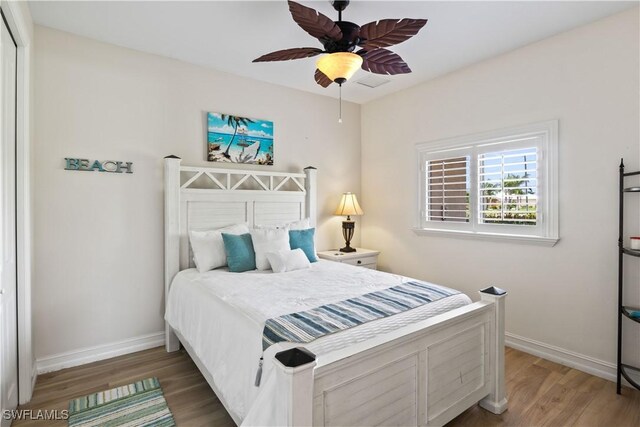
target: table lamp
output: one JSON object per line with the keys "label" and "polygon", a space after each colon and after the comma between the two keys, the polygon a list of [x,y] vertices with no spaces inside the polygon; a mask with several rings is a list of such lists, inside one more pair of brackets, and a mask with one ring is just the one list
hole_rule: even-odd
{"label": "table lamp", "polygon": [[354,233],[355,224],[350,217],[352,215],[362,215],[363,212],[358,202],[355,194],[348,192],[342,195],[339,205],[334,214],[342,216],[347,216],[346,220],[342,222],[342,230],[345,241],[345,247],[340,249],[341,252],[345,252],[347,253],[357,251],[349,245]]}

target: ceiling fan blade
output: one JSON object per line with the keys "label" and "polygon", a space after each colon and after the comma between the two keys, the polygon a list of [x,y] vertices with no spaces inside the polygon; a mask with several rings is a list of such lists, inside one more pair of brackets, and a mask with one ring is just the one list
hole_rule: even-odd
{"label": "ceiling fan blade", "polygon": [[316,83],[325,88],[332,84],[333,82],[332,80],[321,71],[318,69],[316,69],[314,77],[316,82]]}
{"label": "ceiling fan blade", "polygon": [[304,58],[311,57],[315,56],[324,52],[323,50],[316,48],[312,48],[307,47],[303,48],[293,48],[282,50],[276,51],[263,55],[255,59],[251,62],[261,62],[282,61],[298,59]]}
{"label": "ceiling fan blade", "polygon": [[379,48],[368,51],[360,51],[357,53],[362,55],[364,59],[361,67],[363,70],[378,74],[392,75],[399,74],[411,73],[411,70],[404,60],[397,54],[386,49]]}
{"label": "ceiling fan blade", "polygon": [[290,11],[295,22],[304,30],[312,36],[318,39],[327,38],[337,41],[342,38],[342,31],[331,19],[311,8],[306,7],[293,1],[288,1]]}
{"label": "ceiling fan blade", "polygon": [[383,48],[397,44],[407,40],[417,34],[423,26],[427,23],[427,19],[413,19],[405,18],[400,20],[394,19],[386,19],[366,24],[361,27],[359,35],[361,39],[359,45],[367,49]]}

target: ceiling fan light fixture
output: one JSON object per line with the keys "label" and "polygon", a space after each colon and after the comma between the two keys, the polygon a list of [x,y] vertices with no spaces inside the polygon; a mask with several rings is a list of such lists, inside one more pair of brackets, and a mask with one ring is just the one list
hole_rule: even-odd
{"label": "ceiling fan light fixture", "polygon": [[289,10],[294,21],[306,32],[321,43],[324,49],[312,47],[292,48],[275,51],[256,58],[252,62],[286,61],[314,57],[327,54],[318,60],[314,76],[315,82],[325,89],[335,82],[340,86],[345,82],[360,68],[371,73],[383,75],[391,75],[411,73],[411,69],[401,57],[387,48],[403,42],[415,36],[427,22],[427,20],[407,18],[397,19],[383,19],[370,22],[361,26],[355,23],[342,20],[342,13],[349,4],[349,0],[331,2],[338,15],[339,20],[335,21],[314,9],[302,5],[292,0],[288,0]]}
{"label": "ceiling fan light fixture", "polygon": [[359,55],[349,52],[338,52],[325,55],[318,59],[317,64],[317,68],[329,78],[336,83],[341,84],[345,82],[354,75],[357,70],[362,66],[363,58]]}

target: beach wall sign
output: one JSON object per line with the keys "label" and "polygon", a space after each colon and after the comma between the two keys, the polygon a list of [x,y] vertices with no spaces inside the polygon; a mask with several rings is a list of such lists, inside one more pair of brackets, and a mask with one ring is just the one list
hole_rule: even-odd
{"label": "beach wall sign", "polygon": [[93,171],[115,173],[133,173],[132,162],[107,160],[103,161],[98,160],[90,161],[89,159],[71,158],[65,158],[65,170],[80,171]]}

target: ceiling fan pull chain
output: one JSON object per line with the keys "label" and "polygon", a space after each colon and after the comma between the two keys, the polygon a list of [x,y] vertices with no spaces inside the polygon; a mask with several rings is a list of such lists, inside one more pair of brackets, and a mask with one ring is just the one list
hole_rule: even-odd
{"label": "ceiling fan pull chain", "polygon": [[339,84],[339,116],[338,123],[342,123],[342,84]]}

